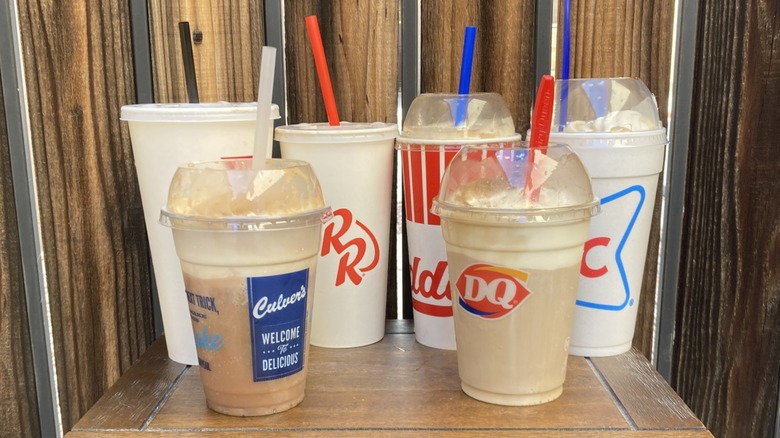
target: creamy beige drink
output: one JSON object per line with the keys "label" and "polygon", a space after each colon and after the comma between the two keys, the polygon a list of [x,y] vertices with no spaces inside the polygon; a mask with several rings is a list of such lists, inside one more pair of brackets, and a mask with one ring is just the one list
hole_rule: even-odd
{"label": "creamy beige drink", "polygon": [[453,300],[459,376],[464,392],[479,400],[500,405],[533,405],[553,400],[561,394],[565,375],[580,262],[591,216],[597,209],[588,178],[581,163],[567,146],[546,147],[544,153],[529,154],[528,148],[519,144],[512,148],[469,147],[462,150],[454,159],[442,182],[442,188],[433,208],[442,216],[442,231],[446,246]]}
{"label": "creamy beige drink", "polygon": [[[445,220],[443,227],[453,288],[455,325],[459,373],[464,391],[476,399],[503,405],[533,405],[553,400],[561,394],[564,381],[582,248],[588,228],[588,221],[579,221],[563,225],[518,227],[514,226],[498,226]],[[487,289],[483,297],[477,296],[479,289]],[[489,307],[491,300],[499,304]],[[478,308],[482,301],[488,302]]]}
{"label": "creamy beige drink", "polygon": [[259,172],[251,170],[251,161],[227,161],[180,168],[171,186],[167,211],[163,211],[161,222],[172,227],[177,253],[180,257],[200,368],[201,378],[209,408],[221,413],[242,416],[271,414],[289,409],[303,400],[307,368],[310,316],[313,300],[315,274],[323,214],[329,211],[324,205],[320,188],[308,164],[289,160],[268,160],[266,169]]}

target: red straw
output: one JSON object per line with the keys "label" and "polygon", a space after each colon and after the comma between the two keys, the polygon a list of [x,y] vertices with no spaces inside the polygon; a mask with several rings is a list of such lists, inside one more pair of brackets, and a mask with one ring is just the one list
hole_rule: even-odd
{"label": "red straw", "polygon": [[[550,75],[543,75],[537,93],[532,118],[531,131],[529,141],[530,150],[529,157],[530,165],[526,177],[525,189],[528,194],[532,187],[531,176],[535,160],[535,153],[537,149],[548,146],[553,113],[554,97],[554,78]],[[539,197],[539,190],[533,190],[530,195],[532,201],[538,201]]]}
{"label": "red straw", "polygon": [[317,71],[322,94],[328,119],[329,125],[334,126],[339,126],[340,122],[331,82],[328,70],[327,63],[321,38],[318,22],[316,15],[312,15],[305,18],[306,24]]}

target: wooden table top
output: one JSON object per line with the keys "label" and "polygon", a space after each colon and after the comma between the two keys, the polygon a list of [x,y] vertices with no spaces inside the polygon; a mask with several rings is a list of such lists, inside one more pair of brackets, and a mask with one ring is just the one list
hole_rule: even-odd
{"label": "wooden table top", "polygon": [[635,351],[608,358],[586,358],[570,356],[563,395],[553,402],[533,407],[503,407],[476,401],[461,391],[455,352],[429,348],[416,343],[409,323],[396,322],[388,325],[388,334],[378,344],[354,349],[330,349],[311,347],[305,399],[300,405],[286,412],[264,417],[230,417],[207,409],[197,368],[179,364],[168,359],[164,339],[158,339],[146,352],[67,434],[68,438],[179,436],[237,437],[262,434],[308,436],[417,436],[422,435],[492,437],[496,436],[583,437],[712,437],[681,399],[641,355]]}

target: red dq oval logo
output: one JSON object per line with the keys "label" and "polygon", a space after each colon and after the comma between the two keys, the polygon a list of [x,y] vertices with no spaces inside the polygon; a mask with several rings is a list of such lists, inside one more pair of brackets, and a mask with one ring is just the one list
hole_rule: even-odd
{"label": "red dq oval logo", "polygon": [[476,264],[470,266],[463,271],[457,281],[456,286],[459,296],[459,304],[463,309],[472,314],[487,319],[498,319],[507,315],[517,308],[531,293],[523,284],[527,282],[529,274],[523,271],[483,264]]}

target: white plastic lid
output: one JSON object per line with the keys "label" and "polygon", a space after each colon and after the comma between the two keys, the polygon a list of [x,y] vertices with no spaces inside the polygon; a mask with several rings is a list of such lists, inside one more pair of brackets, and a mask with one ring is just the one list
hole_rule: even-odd
{"label": "white plastic lid", "polygon": [[555,81],[555,102],[553,113],[552,131],[571,133],[628,133],[664,129],[659,117],[658,107],[655,97],[639,78],[616,78],[572,79]]}
{"label": "white plastic lid", "polygon": [[[257,102],[242,103],[220,102],[191,104],[187,103],[164,103],[125,105],[121,108],[120,120],[127,121],[162,122],[192,122],[215,121],[247,121],[256,119]],[[271,104],[271,119],[280,119],[278,104]]]}
{"label": "white plastic lid", "polygon": [[187,164],[178,168],[170,184],[167,207],[161,210],[160,222],[166,226],[179,229],[210,231],[252,231],[270,229],[298,228],[321,223],[329,218],[331,210],[325,203],[320,185],[310,165],[302,161],[283,159],[267,159],[263,169],[255,170],[252,166],[252,160],[239,159]]}
{"label": "white plastic lid", "polygon": [[432,143],[425,140],[450,140],[457,139],[459,144],[474,141],[484,143],[484,139],[517,139],[512,116],[503,98],[498,93],[475,93],[471,94],[422,94],[415,98],[408,110],[399,141],[407,143]]}
{"label": "white plastic lid", "polygon": [[522,142],[513,147],[479,146],[464,146],[453,159],[442,178],[439,194],[434,200],[432,212],[442,217],[474,222],[507,223],[547,223],[576,220],[588,218],[599,212],[599,201],[593,194],[590,177],[581,161],[568,145],[556,144],[541,148],[530,149],[527,142]]}

